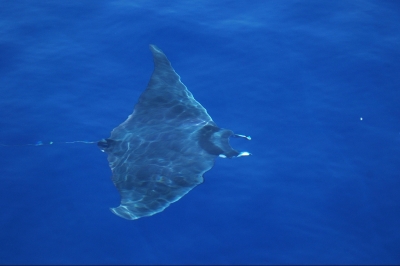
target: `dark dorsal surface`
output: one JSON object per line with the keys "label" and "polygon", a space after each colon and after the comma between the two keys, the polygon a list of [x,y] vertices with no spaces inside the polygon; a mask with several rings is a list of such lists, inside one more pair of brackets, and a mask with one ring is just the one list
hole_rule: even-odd
{"label": "dark dorsal surface", "polygon": [[240,153],[229,146],[229,137],[233,135],[243,137],[242,135],[234,135],[232,131],[218,128],[201,104],[194,99],[191,93],[180,80],[164,53],[154,45],[150,45],[154,60],[154,71],[147,87],[140,97],[132,113],[127,120],[113,130],[110,137],[98,142],[100,149],[108,154],[108,161],[113,174],[112,179],[121,196],[121,203],[119,207],[111,208],[112,212],[124,218],[131,220],[161,212],[172,203],[178,200],[196,186],[203,182],[203,174],[212,167],[217,156],[229,158],[248,155],[246,152]]}

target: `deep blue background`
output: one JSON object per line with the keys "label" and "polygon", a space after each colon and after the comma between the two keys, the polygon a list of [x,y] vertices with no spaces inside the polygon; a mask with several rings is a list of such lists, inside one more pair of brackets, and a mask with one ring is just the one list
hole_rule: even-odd
{"label": "deep blue background", "polygon": [[[261,263],[265,264],[296,263],[400,263],[400,5],[398,1],[371,0],[359,1],[206,1],[130,1],[126,0],[112,1],[30,1],[0,1],[0,142],[9,146],[0,146],[0,263]],[[253,137],[253,141],[233,140],[232,146],[252,152],[254,156],[230,160],[218,159],[214,168],[205,174],[206,181],[158,215],[129,222],[112,214],[107,208],[118,206],[119,196],[110,179],[111,173],[105,155],[93,144],[58,144],[39,146],[23,146],[41,141],[60,142],[78,140],[95,141],[109,136],[111,130],[126,119],[147,83],[154,68],[148,45],[152,42],[166,53],[183,82],[208,111],[218,125]]]}

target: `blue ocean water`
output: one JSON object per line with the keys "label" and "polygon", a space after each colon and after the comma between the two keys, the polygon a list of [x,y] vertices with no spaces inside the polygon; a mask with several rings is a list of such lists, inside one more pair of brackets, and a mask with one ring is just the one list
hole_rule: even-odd
{"label": "blue ocean water", "polygon": [[[35,1],[14,0],[0,2],[0,113],[0,143],[19,146],[0,146],[0,225],[0,263],[7,264],[400,264],[400,249],[400,5],[398,1],[373,0],[337,1],[298,0],[276,1],[124,1]],[[119,206],[119,194],[110,180],[111,174],[106,157],[94,144],[63,144],[58,142],[79,140],[96,141],[109,136],[111,130],[126,119],[149,80],[154,66],[148,44],[156,44],[164,51],[184,83],[219,126],[252,136],[253,141],[233,140],[231,145],[238,149],[250,151],[254,156],[230,160],[218,159],[213,169],[205,174],[205,182],[159,214],[133,221],[124,220],[112,214],[108,208]],[[38,141],[54,141],[53,145],[31,146]]]}

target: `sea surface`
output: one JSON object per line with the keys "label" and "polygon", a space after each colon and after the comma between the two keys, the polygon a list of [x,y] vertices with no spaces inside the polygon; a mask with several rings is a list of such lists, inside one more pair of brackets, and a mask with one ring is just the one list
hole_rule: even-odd
{"label": "sea surface", "polygon": [[[0,264],[400,264],[400,2],[386,0],[322,1],[316,0],[236,1],[130,0],[62,1],[46,0],[36,1],[15,0],[0,2],[0,256]],[[159,214],[132,221],[125,220],[111,213],[108,208],[119,206],[120,197],[112,182],[106,154],[101,152],[95,143],[68,142],[81,141],[94,142],[110,136],[110,132],[127,118],[148,82],[154,67],[148,44],[155,44],[165,52],[182,81],[220,127],[251,136],[252,140],[233,139],[230,144],[238,150],[251,152],[253,156],[231,159],[217,158],[214,167],[204,175],[205,182]]]}

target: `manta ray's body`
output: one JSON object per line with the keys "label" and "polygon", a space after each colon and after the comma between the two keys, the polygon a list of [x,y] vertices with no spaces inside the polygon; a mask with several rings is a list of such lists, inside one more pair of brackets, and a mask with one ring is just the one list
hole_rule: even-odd
{"label": "manta ray's body", "polygon": [[191,93],[180,80],[164,53],[154,45],[150,45],[154,60],[155,68],[149,83],[128,119],[112,131],[110,138],[97,142],[100,149],[108,154],[108,161],[113,174],[112,180],[122,196],[120,207],[112,208],[112,212],[126,219],[134,220],[144,216],[149,216],[162,211],[172,203],[178,200],[196,186],[203,182],[203,174],[212,167],[217,156],[230,158],[250,155],[246,152],[239,152],[231,148],[229,141],[230,136],[250,138],[242,135],[236,135],[230,130],[218,128],[201,104],[194,99]]}

